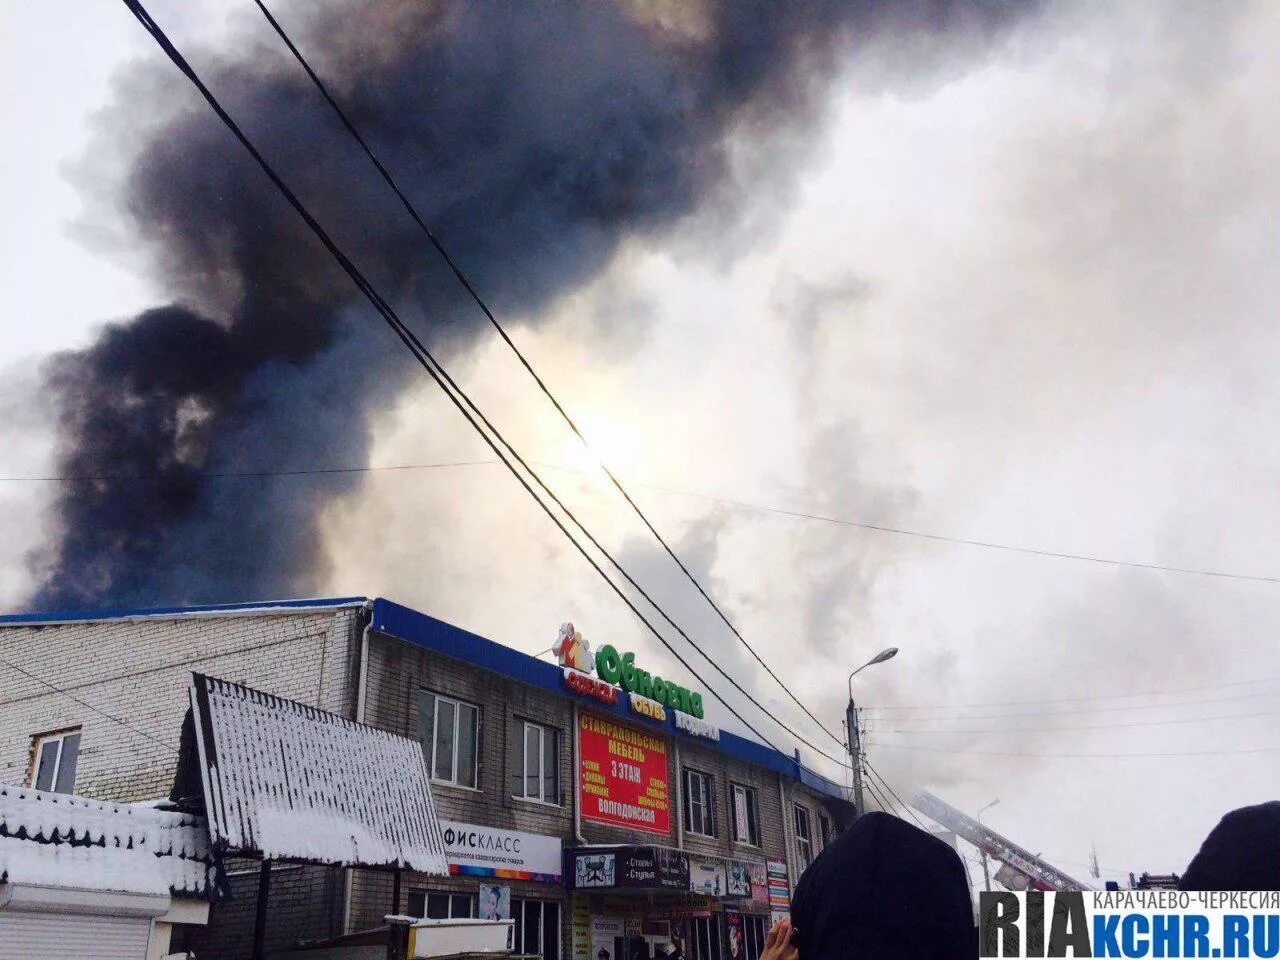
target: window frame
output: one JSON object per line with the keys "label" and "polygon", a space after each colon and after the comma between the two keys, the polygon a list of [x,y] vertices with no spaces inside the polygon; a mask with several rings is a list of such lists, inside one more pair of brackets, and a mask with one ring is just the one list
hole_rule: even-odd
{"label": "window frame", "polygon": [[819,838],[821,842],[821,849],[826,849],[829,845],[831,841],[831,820],[824,812],[818,811],[818,818]]}
{"label": "window frame", "polygon": [[[520,743],[521,771],[519,779],[519,792],[513,795],[517,799],[559,807],[563,805],[562,798],[560,763],[560,728],[531,720],[520,719]],[[529,735],[532,730],[538,733],[537,783],[541,795],[535,796],[528,793],[530,771],[529,760]],[[553,755],[551,772],[550,797],[546,796],[548,789],[546,764],[548,743],[551,747]]]}
{"label": "window frame", "polygon": [[[462,891],[440,890],[421,888],[414,888],[409,891],[408,896],[410,901],[417,896],[421,896],[423,900],[421,918],[428,918],[430,914],[430,907],[431,897],[444,898],[447,908],[446,917],[434,919],[475,919],[478,914],[478,903],[477,894],[469,893]],[[469,912],[465,917],[454,913],[454,905],[465,898],[467,902]],[[410,911],[410,904],[406,901],[406,912]]]}
{"label": "window frame", "polygon": [[[729,805],[730,837],[735,844],[759,848],[762,844],[762,835],[759,812],[758,790],[749,784],[731,781],[729,785]],[[736,794],[740,791],[744,794],[747,814],[747,838],[742,838],[737,835],[737,819],[735,805]]]}
{"label": "window frame", "polygon": [[[685,767],[682,772],[683,816],[685,832],[700,837],[716,839],[716,830],[714,778],[712,774],[690,767]],[[701,783],[699,802],[704,830],[696,829],[693,823],[693,796],[692,783],[695,778]]]}
{"label": "window frame", "polygon": [[[543,960],[560,960],[562,932],[560,901],[536,897],[513,897],[511,899],[511,917],[513,921],[510,949],[519,954],[530,954],[543,957]],[[524,940],[525,914],[531,905],[536,905],[538,913],[537,929],[540,940],[537,951],[530,951]],[[555,938],[554,951],[549,954],[546,949],[547,933],[553,929]],[[549,912],[554,912],[554,918],[547,917]],[[553,918],[555,923],[548,923]]]}
{"label": "window frame", "polygon": [[[483,724],[482,711],[479,705],[457,697],[439,693],[426,688],[419,688],[419,739],[425,754],[431,782],[472,790],[480,790],[480,761]],[[452,742],[450,746],[450,778],[437,776],[437,751],[441,704],[452,705]],[[471,765],[474,782],[467,782],[459,780],[461,734],[464,726],[459,722],[464,709],[472,710],[474,718]],[[432,715],[428,723],[424,716],[424,705],[430,701]],[[428,742],[431,750],[427,754]]]}
{"label": "window frame", "polygon": [[[40,791],[67,794],[73,794],[74,790],[83,728],[76,726],[38,734],[32,736],[31,759],[28,780],[29,787]],[[41,760],[46,747],[56,743],[57,747],[47,786],[40,786]],[[70,759],[70,778],[64,789],[58,789],[63,775],[69,740],[74,740],[72,747],[73,753]]]}
{"label": "window frame", "polygon": [[[801,862],[801,868],[799,872],[803,873],[812,863],[815,856],[813,847],[812,821],[809,809],[798,803],[793,803],[793,826],[798,858]],[[804,826],[803,834],[801,828],[802,817]]]}

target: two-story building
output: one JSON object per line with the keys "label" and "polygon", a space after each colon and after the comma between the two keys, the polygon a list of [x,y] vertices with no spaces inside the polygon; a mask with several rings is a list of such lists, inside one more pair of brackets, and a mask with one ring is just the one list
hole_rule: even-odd
{"label": "two-story building", "polygon": [[[392,911],[435,917],[501,914],[515,919],[515,947],[526,953],[581,960],[651,957],[678,938],[690,960],[757,955],[772,916],[786,911],[790,890],[807,864],[854,812],[842,789],[789,756],[704,721],[696,680],[665,681],[599,637],[591,656],[570,642],[561,651],[567,666],[534,658],[384,599],[344,598],[269,604],[0,617],[0,781],[126,802],[166,796],[173,781],[189,674],[194,671],[228,679],[420,740],[432,773],[433,791],[450,855],[450,878],[401,877],[398,904],[392,875],[344,868],[294,866],[277,871],[270,902],[272,948],[374,927]],[[208,927],[190,931],[187,942],[203,957],[245,957],[258,873],[248,865],[231,876],[235,900],[215,908]]]}

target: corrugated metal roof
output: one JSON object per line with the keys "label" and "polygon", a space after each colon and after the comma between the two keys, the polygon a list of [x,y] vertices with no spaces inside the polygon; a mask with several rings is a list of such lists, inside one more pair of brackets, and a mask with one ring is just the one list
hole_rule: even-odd
{"label": "corrugated metal roof", "polygon": [[373,867],[399,866],[435,875],[447,875],[443,836],[437,818],[421,745],[415,740],[347,720],[340,716],[219,679],[193,673],[190,689],[209,826],[216,849],[225,853],[318,863]]}
{"label": "corrugated metal roof", "polygon": [[0,882],[25,883],[70,888],[139,893],[160,893],[218,899],[225,895],[225,885],[210,848],[206,824],[202,818],[181,813],[24,788],[0,785]]}

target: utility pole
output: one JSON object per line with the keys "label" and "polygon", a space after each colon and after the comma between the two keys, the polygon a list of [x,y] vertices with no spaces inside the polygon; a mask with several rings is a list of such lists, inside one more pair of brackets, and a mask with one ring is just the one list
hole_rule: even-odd
{"label": "utility pole", "polygon": [[865,813],[862,784],[860,733],[856,706],[850,697],[846,712],[846,721],[848,732],[848,746],[851,759],[852,777],[855,811],[855,820]]}
{"label": "utility pole", "polygon": [[985,890],[990,893],[991,890],[991,882],[989,873],[988,858],[987,854],[984,849],[982,852],[982,865],[984,878]]}

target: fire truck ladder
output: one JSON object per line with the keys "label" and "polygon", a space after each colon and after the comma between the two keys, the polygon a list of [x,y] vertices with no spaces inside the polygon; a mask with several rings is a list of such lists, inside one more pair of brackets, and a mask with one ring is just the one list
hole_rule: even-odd
{"label": "fire truck ladder", "polygon": [[1078,891],[1090,888],[1062,872],[979,822],[927,792],[921,791],[912,797],[911,805],[962,839],[972,844],[992,858],[1007,865],[1026,876],[1030,888],[1051,891]]}

